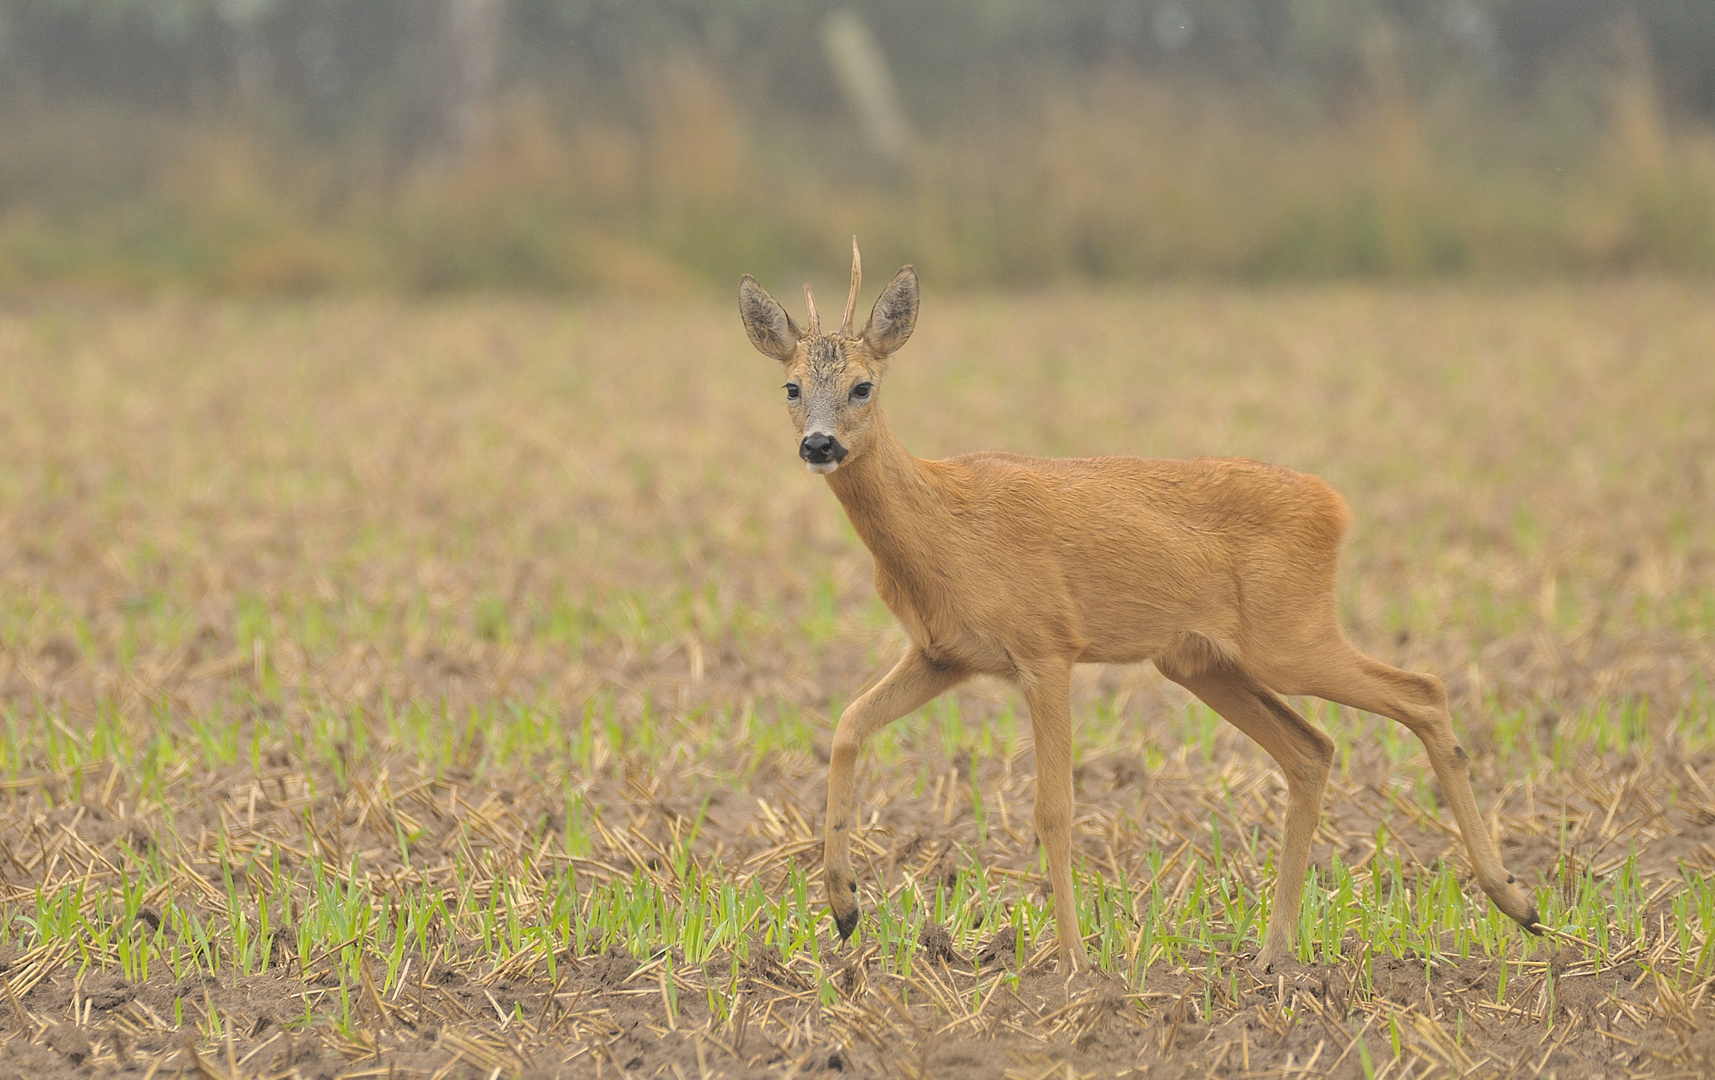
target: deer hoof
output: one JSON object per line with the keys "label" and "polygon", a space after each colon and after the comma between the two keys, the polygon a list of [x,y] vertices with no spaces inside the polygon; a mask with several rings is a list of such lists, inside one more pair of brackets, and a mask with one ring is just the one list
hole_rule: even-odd
{"label": "deer hoof", "polygon": [[1538,908],[1530,899],[1528,894],[1509,876],[1507,883],[1498,887],[1491,893],[1491,897],[1498,908],[1531,934],[1541,934],[1541,923]]}
{"label": "deer hoof", "polygon": [[849,911],[845,912],[834,911],[834,916],[837,928],[842,941],[848,942],[860,919],[861,909],[855,905]]}
{"label": "deer hoof", "polygon": [[1533,903],[1524,918],[1518,920],[1521,926],[1528,932],[1534,936],[1541,936],[1545,928],[1541,922],[1537,908]]}
{"label": "deer hoof", "polygon": [[1284,950],[1265,946],[1251,963],[1249,969],[1252,975],[1260,979],[1270,974],[1284,957]]}

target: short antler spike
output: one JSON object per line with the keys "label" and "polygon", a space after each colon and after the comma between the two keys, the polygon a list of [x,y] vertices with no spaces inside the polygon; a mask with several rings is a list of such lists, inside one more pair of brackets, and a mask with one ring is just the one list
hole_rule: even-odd
{"label": "short antler spike", "polygon": [[819,316],[814,301],[810,285],[807,281],[803,286],[808,312],[808,320],[807,335],[812,336],[820,334]]}
{"label": "short antler spike", "polygon": [[846,305],[840,333],[845,337],[851,336],[853,317],[861,282],[861,258],[855,234],[852,239],[852,252],[853,256],[850,291]]}

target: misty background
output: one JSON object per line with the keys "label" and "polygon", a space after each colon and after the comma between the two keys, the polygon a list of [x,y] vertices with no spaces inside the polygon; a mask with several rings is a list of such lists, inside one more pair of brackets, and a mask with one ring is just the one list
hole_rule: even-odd
{"label": "misty background", "polygon": [[743,269],[769,280],[840,262],[855,231],[874,267],[912,261],[942,284],[982,285],[1194,275],[1247,279],[1583,274],[1715,268],[1715,1],[1694,0],[876,0],[0,0],[0,289],[193,290],[226,293],[501,289],[671,292],[727,285]]}

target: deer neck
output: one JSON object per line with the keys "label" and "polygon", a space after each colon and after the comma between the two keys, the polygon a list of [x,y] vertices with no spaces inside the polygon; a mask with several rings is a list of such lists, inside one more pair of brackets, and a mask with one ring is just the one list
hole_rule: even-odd
{"label": "deer neck", "polygon": [[933,537],[944,532],[949,514],[940,479],[928,463],[911,455],[892,433],[883,416],[875,416],[876,438],[865,452],[827,476],[828,485],[845,508],[852,525],[878,562],[896,577],[911,577],[910,568],[921,566],[934,549]]}

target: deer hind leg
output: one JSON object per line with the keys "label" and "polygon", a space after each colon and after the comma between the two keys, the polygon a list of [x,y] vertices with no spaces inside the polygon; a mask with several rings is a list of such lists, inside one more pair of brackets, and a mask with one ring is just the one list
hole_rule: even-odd
{"label": "deer hind leg", "polygon": [[1062,972],[1072,973],[1087,965],[1077,914],[1070,859],[1070,829],[1073,812],[1072,741],[1070,705],[1070,664],[1061,664],[1047,671],[1030,673],[1019,680],[1030,714],[1037,771],[1034,816],[1037,833],[1046,855],[1054,899],[1058,955]]}
{"label": "deer hind leg", "polygon": [[1263,973],[1288,954],[1296,926],[1312,837],[1320,817],[1324,791],[1333,756],[1333,742],[1270,689],[1233,667],[1216,667],[1192,675],[1169,667],[1162,672],[1179,683],[1268,752],[1284,773],[1288,789],[1288,804],[1273,903],[1263,944],[1253,966]]}
{"label": "deer hind leg", "polygon": [[859,919],[860,911],[849,853],[852,818],[853,776],[857,758],[866,740],[879,729],[909,713],[963,680],[966,672],[936,663],[919,648],[912,644],[888,675],[844,710],[835,730],[830,758],[824,856],[824,876],[830,904],[841,937],[848,940]]}
{"label": "deer hind leg", "polygon": [[1444,684],[1432,676],[1401,671],[1372,659],[1343,643],[1344,647],[1329,663],[1318,663],[1299,673],[1304,692],[1357,709],[1391,717],[1412,731],[1423,744],[1455,818],[1476,873],[1478,884],[1502,912],[1533,933],[1540,932],[1539,914],[1532,900],[1501,862],[1491,836],[1479,812],[1470,784],[1467,754],[1454,737]]}

